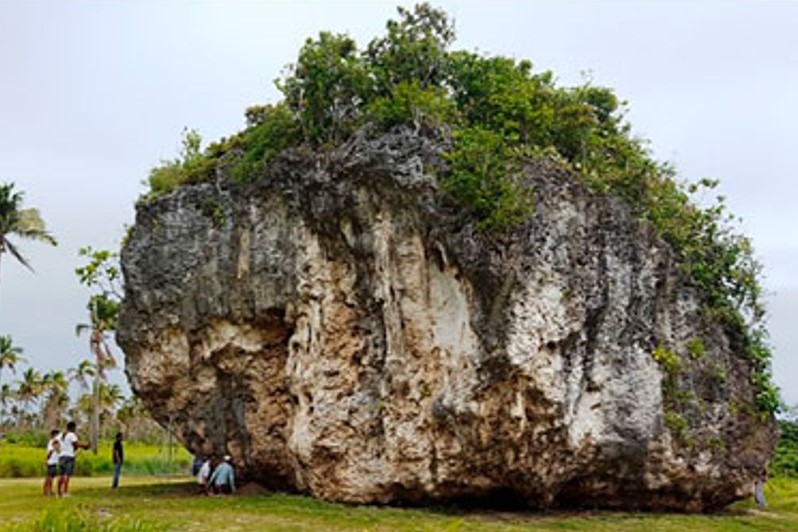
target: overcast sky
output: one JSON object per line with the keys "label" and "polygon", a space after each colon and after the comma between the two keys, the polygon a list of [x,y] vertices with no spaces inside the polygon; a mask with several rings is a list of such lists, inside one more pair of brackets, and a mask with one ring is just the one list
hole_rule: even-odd
{"label": "overcast sky", "polygon": [[[399,2],[101,2],[1,0],[0,5],[0,182],[13,181],[25,193],[26,205],[38,207],[61,245],[57,248],[22,241],[21,245],[37,270],[33,275],[4,256],[0,286],[0,334],[10,334],[37,368],[68,368],[87,356],[87,340],[74,337],[74,324],[86,321],[85,304],[88,294],[73,274],[79,247],[117,248],[125,225],[133,223],[134,203],[152,166],[177,154],[181,129],[197,128],[205,139],[215,139],[243,128],[243,110],[249,105],[276,101],[278,95],[272,84],[284,65],[293,61],[304,39],[323,30],[349,33],[362,45],[379,33]],[[596,84],[612,86],[630,105],[629,118],[637,134],[651,140],[657,157],[673,161],[684,179],[718,178],[731,210],[743,217],[742,231],[752,236],[765,269],[776,380],[789,404],[798,403],[798,329],[792,321],[798,310],[798,236],[796,128],[798,124],[798,31],[798,2],[596,2],[434,2],[455,17],[458,35],[455,47],[531,59],[537,69],[552,69],[563,85],[578,83],[588,71]]]}

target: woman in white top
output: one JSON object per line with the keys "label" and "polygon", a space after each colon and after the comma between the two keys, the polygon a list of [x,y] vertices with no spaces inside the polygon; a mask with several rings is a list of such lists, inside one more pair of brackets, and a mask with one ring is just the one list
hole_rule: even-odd
{"label": "woman in white top", "polygon": [[203,493],[206,493],[208,488],[208,481],[210,477],[212,471],[212,467],[211,460],[207,458],[202,464],[197,475],[197,482],[201,489]]}
{"label": "woman in white top", "polygon": [[58,437],[60,431],[52,429],[50,438],[47,445],[46,464],[46,474],[43,487],[43,492],[45,496],[53,496],[52,484],[57,472],[57,467],[59,462],[60,450],[60,441]]}

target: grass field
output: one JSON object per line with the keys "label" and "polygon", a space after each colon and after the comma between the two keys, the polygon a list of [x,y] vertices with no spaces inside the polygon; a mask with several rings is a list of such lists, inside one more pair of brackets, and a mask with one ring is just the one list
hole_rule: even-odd
{"label": "grass field", "polygon": [[[125,443],[125,469],[128,474],[143,474],[147,475],[171,473],[183,473],[189,470],[191,459],[189,453],[181,446],[175,446],[171,458],[166,447],[133,443]],[[40,477],[44,472],[45,450],[24,444],[16,444],[0,441],[0,478]],[[88,451],[78,451],[76,463],[76,476],[93,476],[110,475],[113,469],[111,445],[111,441],[101,441],[98,447],[98,454],[95,455]]]}
{"label": "grass field", "polygon": [[174,479],[147,476],[123,477],[121,488],[115,491],[109,490],[110,478],[102,477],[72,479],[72,497],[65,499],[46,499],[40,495],[40,481],[36,479],[0,479],[0,530],[75,531],[79,530],[132,531],[144,532],[158,530],[321,531],[334,530],[381,531],[585,530],[594,531],[744,531],[757,530],[798,531],[798,480],[773,479],[765,490],[771,506],[766,510],[757,510],[748,502],[740,503],[717,515],[644,514],[613,512],[523,513],[475,511],[453,508],[424,510],[342,505],[321,502],[306,497],[269,493],[257,493],[227,497],[204,497],[196,494],[196,488],[188,478]]}
{"label": "grass field", "polygon": [[330,504],[304,497],[270,493],[257,489],[231,497],[200,497],[195,486],[188,476],[167,476],[163,474],[186,473],[191,456],[182,448],[169,459],[166,448],[137,444],[126,444],[126,462],[120,490],[110,491],[111,454],[109,442],[103,442],[97,456],[81,450],[77,462],[77,475],[72,482],[72,496],[66,499],[46,499],[41,494],[41,476],[43,472],[43,450],[20,443],[2,442],[0,446],[0,477],[29,477],[25,478],[0,478],[0,531],[32,530],[60,532],[88,530],[112,531],[207,530],[279,530],[306,531],[326,530],[413,531],[551,530],[646,531],[716,530],[720,531],[753,530],[798,531],[798,479],[776,478],[765,489],[771,506],[766,510],[758,510],[748,501],[742,502],[717,515],[644,514],[615,512],[574,512],[550,513],[471,511],[462,508],[408,509]]}

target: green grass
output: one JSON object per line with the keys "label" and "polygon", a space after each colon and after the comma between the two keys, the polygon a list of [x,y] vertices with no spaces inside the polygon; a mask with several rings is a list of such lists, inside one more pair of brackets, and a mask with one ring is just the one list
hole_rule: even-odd
{"label": "green grass", "polygon": [[155,530],[251,530],[318,531],[337,530],[382,531],[582,530],[599,531],[718,531],[757,530],[798,531],[798,481],[789,479],[773,479],[765,489],[771,506],[766,510],[755,509],[749,501],[737,504],[723,513],[711,515],[650,514],[615,512],[577,512],[555,513],[468,511],[462,509],[444,508],[424,510],[335,504],[322,502],[305,497],[271,493],[210,498],[197,495],[195,485],[188,479],[171,479],[123,476],[121,489],[110,491],[108,477],[73,478],[72,497],[65,499],[46,499],[40,496],[40,479],[0,479],[0,531],[19,530],[71,531],[76,530],[150,531]]}
{"label": "green grass", "polygon": [[[191,459],[189,453],[180,446],[174,446],[174,454],[170,462],[166,447],[131,443],[125,443],[125,473],[130,474],[154,474],[183,473],[189,470]],[[16,444],[0,441],[0,478],[14,478],[39,477],[44,474],[45,450],[24,444]],[[99,446],[97,456],[88,451],[78,451],[76,462],[76,476],[87,476],[110,475],[113,469],[112,456],[112,441],[102,441]]]}

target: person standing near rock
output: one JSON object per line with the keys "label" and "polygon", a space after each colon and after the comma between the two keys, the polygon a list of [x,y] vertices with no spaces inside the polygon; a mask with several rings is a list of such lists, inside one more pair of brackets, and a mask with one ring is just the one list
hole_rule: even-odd
{"label": "person standing near rock", "polygon": [[87,449],[91,446],[89,444],[80,442],[75,432],[76,426],[75,421],[70,421],[67,425],[66,430],[59,438],[61,448],[59,458],[59,463],[60,475],[58,483],[58,496],[61,497],[69,496],[68,492],[70,479],[74,473],[75,465],[75,453],[77,449]]}
{"label": "person standing near rock", "polygon": [[43,487],[43,494],[46,496],[52,496],[53,492],[52,487],[53,481],[57,474],[57,469],[59,461],[60,451],[59,431],[55,429],[51,431],[50,438],[47,445],[46,466],[46,475]]}
{"label": "person standing near rock", "polygon": [[755,483],[754,490],[754,498],[757,506],[761,508],[767,508],[767,502],[764,493],[764,485],[767,481],[767,475],[768,477],[767,469],[763,469],[760,475],[757,479]]}
{"label": "person standing near rock", "polygon": [[118,487],[119,479],[124,459],[123,438],[123,434],[119,432],[115,436],[115,441],[113,445],[113,455],[114,471],[112,484],[112,488],[115,489]]}

